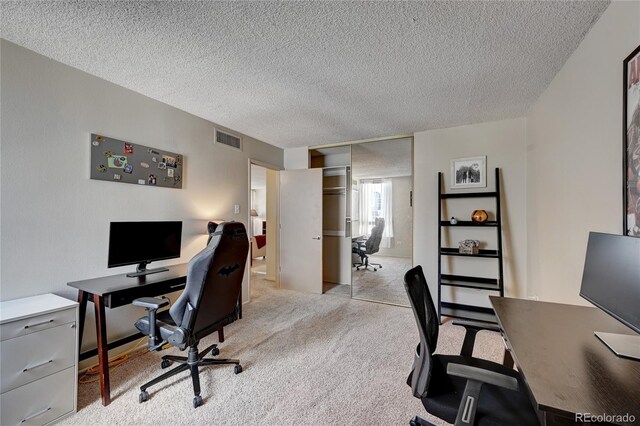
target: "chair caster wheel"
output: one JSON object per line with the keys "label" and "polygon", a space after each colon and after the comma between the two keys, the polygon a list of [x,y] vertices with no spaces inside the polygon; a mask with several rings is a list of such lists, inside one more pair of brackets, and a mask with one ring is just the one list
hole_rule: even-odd
{"label": "chair caster wheel", "polygon": [[216,347],[212,349],[211,354],[212,356],[216,356],[220,354],[220,350]]}
{"label": "chair caster wheel", "polygon": [[149,398],[149,393],[146,391],[141,391],[141,393],[139,395],[139,403],[142,403],[148,400]]}
{"label": "chair caster wheel", "polygon": [[241,373],[243,370],[241,365],[237,364],[234,368],[234,373],[237,374]]}
{"label": "chair caster wheel", "polygon": [[168,368],[171,364],[172,363],[168,360],[164,359],[161,362],[161,368],[164,369]]}
{"label": "chair caster wheel", "polygon": [[202,405],[203,403],[202,397],[199,395],[194,397],[193,404],[194,408],[196,408]]}

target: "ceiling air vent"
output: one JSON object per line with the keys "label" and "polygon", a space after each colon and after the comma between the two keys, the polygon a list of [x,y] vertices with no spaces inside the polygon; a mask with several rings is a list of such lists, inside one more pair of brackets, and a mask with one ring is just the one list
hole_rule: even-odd
{"label": "ceiling air vent", "polygon": [[216,143],[223,144],[241,151],[242,149],[241,138],[231,134],[216,130],[215,135],[215,139]]}

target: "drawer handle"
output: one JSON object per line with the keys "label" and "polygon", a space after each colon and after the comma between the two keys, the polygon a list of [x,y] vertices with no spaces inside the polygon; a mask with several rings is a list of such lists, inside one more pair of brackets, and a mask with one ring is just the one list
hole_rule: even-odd
{"label": "drawer handle", "polygon": [[23,371],[23,372],[27,372],[27,371],[35,369],[46,365],[53,362],[52,358],[51,360],[44,362],[40,364],[25,368]]}
{"label": "drawer handle", "polygon": [[52,408],[50,407],[31,415],[25,418],[20,422],[23,423],[33,418],[41,415],[47,412]]}
{"label": "drawer handle", "polygon": [[49,319],[51,320],[41,322],[39,323],[29,325],[25,325],[24,328],[25,329],[31,328],[32,327],[36,327],[42,325],[48,324],[54,322],[54,319]]}

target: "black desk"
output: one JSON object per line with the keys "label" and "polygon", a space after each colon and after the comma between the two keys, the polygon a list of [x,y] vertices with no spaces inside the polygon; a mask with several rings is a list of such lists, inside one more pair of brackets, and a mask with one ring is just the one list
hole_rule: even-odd
{"label": "black desk", "polygon": [[490,296],[504,339],[523,377],[534,405],[540,411],[542,424],[575,424],[576,413],[589,413],[593,415],[623,415],[627,413],[635,417],[635,422],[607,420],[619,424],[637,424],[640,419],[640,362],[618,357],[594,335],[594,331],[630,334],[634,332],[597,308]]}
{"label": "black desk", "polygon": [[[102,402],[106,407],[110,402],[110,386],[108,362],[108,349],[119,346],[143,336],[139,333],[108,344],[105,316],[105,307],[112,309],[130,304],[135,298],[148,296],[152,297],[183,289],[185,287],[188,263],[169,266],[169,271],[131,278],[123,274],[72,282],[67,285],[78,289],[79,315],[79,342],[78,346],[80,351],[82,341],[87,303],[89,299],[94,303],[95,311],[97,346]],[[94,355],[95,351],[89,351],[86,357]]]}

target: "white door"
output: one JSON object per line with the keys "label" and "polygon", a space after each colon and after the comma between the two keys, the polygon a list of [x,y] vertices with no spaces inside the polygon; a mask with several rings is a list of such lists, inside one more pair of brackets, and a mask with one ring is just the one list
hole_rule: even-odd
{"label": "white door", "polygon": [[304,170],[294,170],[280,171],[280,288],[322,294],[322,169],[306,169]]}

